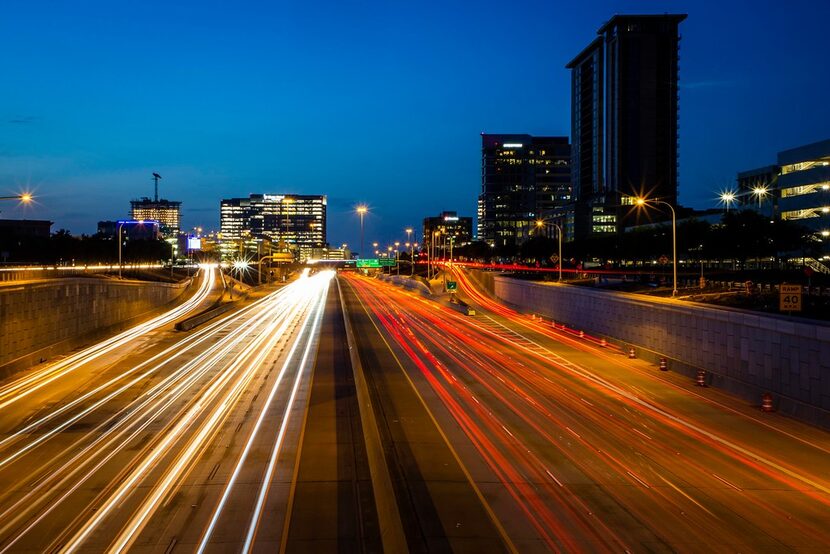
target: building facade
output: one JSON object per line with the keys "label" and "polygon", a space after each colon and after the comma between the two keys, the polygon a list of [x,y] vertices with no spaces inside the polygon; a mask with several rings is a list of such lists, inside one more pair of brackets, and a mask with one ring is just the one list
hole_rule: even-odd
{"label": "building facade", "polygon": [[776,164],[742,172],[737,175],[738,190],[737,199],[743,208],[756,210],[775,219],[792,221],[805,226],[814,231],[818,240],[830,243],[830,139],[779,152]]}
{"label": "building facade", "polygon": [[532,236],[536,220],[556,211],[571,202],[571,150],[567,137],[535,137],[524,134],[482,134],[482,187],[478,202],[478,215],[477,238],[495,247],[517,246]]}
{"label": "building facade", "polygon": [[247,198],[222,199],[220,207],[221,250],[224,259],[237,258],[241,242],[266,238],[281,249],[292,251],[299,260],[311,258],[313,249],[325,247],[326,241],[326,212],[327,200],[325,195],[252,194]]}
{"label": "building facade", "polygon": [[423,230],[424,244],[428,243],[429,240],[437,231],[439,240],[446,241],[452,240],[454,246],[456,247],[468,244],[472,241],[472,217],[459,217],[455,211],[444,211],[439,216],[423,218]]}
{"label": "building facade", "polygon": [[131,200],[131,206],[130,217],[134,220],[150,220],[157,221],[160,225],[162,236],[168,239],[176,239],[180,231],[181,219],[181,202],[162,199],[156,200],[145,197],[138,200]]}
{"label": "building facade", "polygon": [[679,24],[686,18],[685,13],[659,15],[617,15],[601,27],[596,38],[566,66],[571,72],[572,96],[572,137],[573,231],[569,234],[577,238],[618,233],[626,226],[634,223],[639,212],[633,209],[633,197],[643,196],[677,205],[678,172],[678,77]]}

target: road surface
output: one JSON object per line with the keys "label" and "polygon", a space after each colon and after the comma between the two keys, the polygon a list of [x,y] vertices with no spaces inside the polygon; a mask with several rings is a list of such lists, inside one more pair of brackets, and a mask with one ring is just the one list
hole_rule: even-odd
{"label": "road surface", "polygon": [[[426,406],[467,477],[468,487],[481,492],[479,505],[494,527],[502,538],[491,547],[517,551],[639,551],[735,552],[826,551],[830,546],[830,438],[827,433],[772,414],[763,414],[720,392],[694,387],[688,380],[627,356],[592,339],[515,312],[484,296],[462,272],[457,276],[464,298],[474,306],[478,315],[466,316],[415,294],[375,280],[350,275],[346,281],[356,297],[354,309],[363,310],[380,340],[371,340],[375,357],[394,357],[399,364],[384,362],[376,371],[386,379],[397,379]],[[439,517],[445,535],[453,534],[450,519]]]}
{"label": "road surface", "polygon": [[[139,332],[94,346],[63,363],[5,384],[0,390],[3,407],[0,423],[0,552],[134,551],[139,552],[273,550],[282,540],[300,432],[303,424],[326,301],[333,273],[323,272],[296,281],[188,334],[171,331]],[[168,323],[182,314],[168,314]]]}

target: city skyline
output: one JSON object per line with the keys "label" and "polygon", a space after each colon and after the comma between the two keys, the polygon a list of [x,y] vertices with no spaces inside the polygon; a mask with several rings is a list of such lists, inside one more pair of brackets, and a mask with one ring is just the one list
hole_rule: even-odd
{"label": "city skyline", "polygon": [[[424,9],[369,5],[354,11],[334,6],[318,21],[302,7],[224,14],[216,7],[161,9],[151,4],[134,11],[93,5],[80,14],[60,5],[49,9],[50,21],[44,21],[36,4],[16,6],[4,25],[4,74],[14,76],[15,85],[0,92],[4,107],[0,124],[0,188],[9,193],[32,189],[38,203],[25,209],[4,205],[2,216],[54,220],[55,228],[93,234],[97,221],[126,216],[132,199],[151,195],[153,170],[165,175],[160,194],[182,202],[182,228],[219,228],[219,199],[256,193],[329,195],[329,242],[358,244],[359,220],[353,208],[366,202],[366,239],[396,240],[425,216],[447,210],[474,217],[480,182],[480,132],[570,136],[570,73],[564,66],[613,14],[676,11],[690,14],[682,29],[680,72],[680,203],[697,208],[716,206],[716,191],[734,185],[737,171],[765,164],[779,150],[824,139],[830,109],[821,98],[830,78],[813,69],[821,65],[820,6],[809,6],[816,17],[804,20],[798,7],[736,3],[714,9],[696,1],[644,7],[635,2],[603,2],[582,8],[529,4],[510,13],[478,12],[461,2],[433,20]],[[765,40],[774,28],[776,41]]]}

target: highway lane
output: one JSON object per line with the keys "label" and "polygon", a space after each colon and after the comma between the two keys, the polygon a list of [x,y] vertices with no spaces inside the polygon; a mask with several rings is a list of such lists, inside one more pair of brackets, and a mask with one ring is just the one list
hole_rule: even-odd
{"label": "highway lane", "polygon": [[[351,276],[348,280],[389,342],[418,391],[458,449],[474,480],[481,481],[486,500],[513,543],[522,551],[755,551],[822,550],[830,546],[830,442],[826,433],[779,418],[760,419],[748,409],[735,408],[724,394],[706,390],[707,397],[675,376],[656,375],[655,368],[614,351],[509,310],[485,297],[462,275],[457,278],[479,314],[469,318],[430,301],[379,282]],[[486,487],[489,478],[498,485]]]}
{"label": "highway lane", "polygon": [[[285,510],[296,450],[331,272],[302,278],[195,332],[149,345],[137,355],[115,361],[103,371],[77,379],[82,372],[66,373],[32,391],[15,407],[24,418],[0,437],[0,551],[199,551],[254,550],[280,536],[284,528],[278,513]],[[98,357],[117,356],[117,348]]]}
{"label": "highway lane", "polygon": [[73,353],[56,362],[37,366],[19,374],[0,385],[0,411],[20,401],[29,395],[61,379],[65,378],[75,371],[88,368],[91,363],[101,357],[116,353],[122,353],[144,336],[194,312],[197,308],[202,307],[216,285],[216,267],[206,265],[200,272],[198,288],[188,299],[170,310],[126,330],[121,333]]}

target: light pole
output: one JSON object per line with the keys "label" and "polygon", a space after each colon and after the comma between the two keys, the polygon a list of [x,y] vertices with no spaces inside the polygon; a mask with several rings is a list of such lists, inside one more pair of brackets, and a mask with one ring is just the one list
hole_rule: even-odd
{"label": "light pole", "polygon": [[[120,280],[122,277],[122,229],[125,224],[132,224],[143,225],[145,220],[124,220],[122,221],[118,221],[117,231],[118,245],[118,276]],[[157,222],[153,222],[154,226],[158,224]]]}
{"label": "light pole", "polygon": [[30,203],[33,199],[32,195],[29,193],[24,193],[19,195],[9,196],[0,196],[0,200],[18,200],[22,203],[26,204]]}
{"label": "light pole", "polygon": [[756,186],[751,192],[757,197],[758,205],[758,211],[761,215],[761,210],[762,200],[768,193],[768,189],[763,186]]}
{"label": "light pole", "polygon": [[673,287],[672,296],[677,296],[678,292],[677,285],[677,259],[676,236],[676,214],[674,208],[670,203],[660,200],[649,200],[642,198],[637,198],[635,203],[639,206],[644,206],[648,204],[662,204],[666,206],[670,209],[672,217],[672,236],[673,258]]}
{"label": "light pole", "polygon": [[547,222],[543,220],[537,220],[536,225],[541,228],[547,225],[553,226],[557,229],[558,243],[558,281],[561,282],[562,280],[562,231],[561,226],[557,224],[552,222]]}
{"label": "light pole", "polygon": [[360,219],[360,256],[364,255],[364,250],[363,252],[364,244],[364,217],[368,210],[367,206],[363,205],[359,205],[356,210],[359,215]]}
{"label": "light pole", "polygon": [[736,197],[735,193],[729,191],[721,193],[720,198],[721,202],[725,204],[726,208],[726,213],[728,213],[730,205],[734,201]]}
{"label": "light pole", "polygon": [[32,202],[33,196],[29,193],[22,193],[22,194],[11,196],[0,196],[0,200],[17,200],[23,204],[28,204]]}
{"label": "light pole", "polygon": [[400,275],[399,260],[399,250],[400,242],[397,241],[394,243],[395,249],[396,271],[397,275]]}

